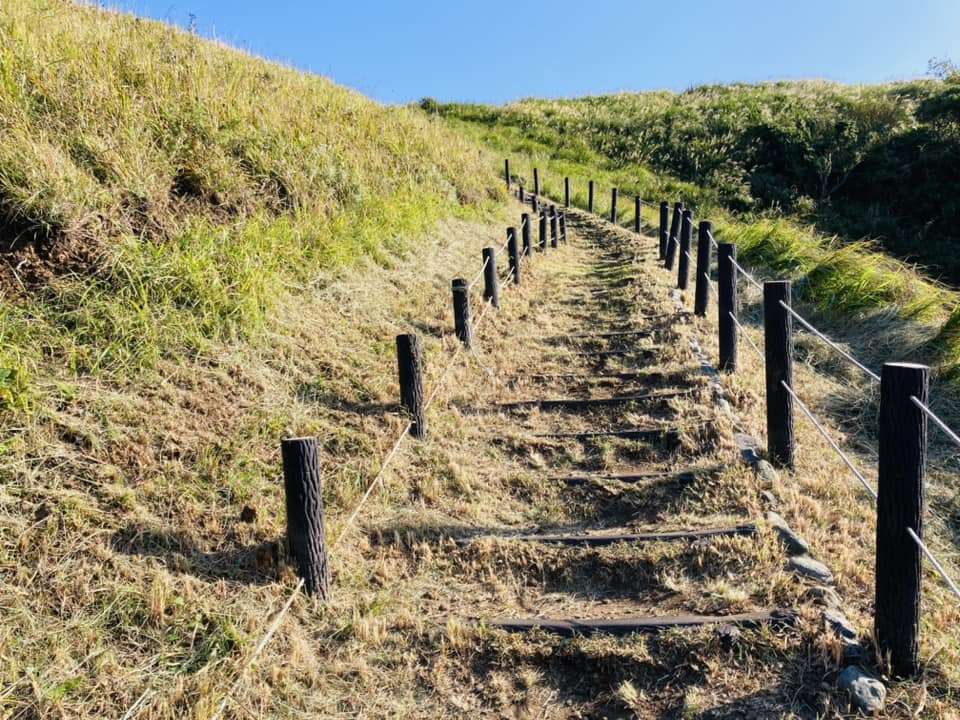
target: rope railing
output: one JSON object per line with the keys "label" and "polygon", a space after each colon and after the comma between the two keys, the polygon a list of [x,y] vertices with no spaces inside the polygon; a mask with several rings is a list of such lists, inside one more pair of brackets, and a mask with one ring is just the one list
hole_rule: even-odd
{"label": "rope railing", "polygon": [[790,385],[781,379],[780,383],[797,404],[818,431],[826,440],[868,492],[876,501],[877,493],[872,487],[860,471],[856,467],[848,456],[830,436],[827,431],[804,402],[799,397]]}
{"label": "rope railing", "polygon": [[489,258],[484,260],[484,261],[478,274],[468,283],[468,287],[471,289],[482,279],[487,266],[489,262]]}
{"label": "rope railing", "polygon": [[871,370],[819,330],[787,304],[782,301],[778,301],[780,305],[808,330],[831,348],[865,373],[872,379],[877,382],[881,381],[880,376]]}
{"label": "rope railing", "polygon": [[742,325],[737,317],[732,312],[728,312],[728,315],[732,321],[740,331],[739,336],[742,337],[753,350],[761,361],[765,361],[765,356],[763,352],[754,342],[746,331],[746,328]]}
{"label": "rope railing", "polygon": [[954,580],[948,574],[940,562],[923,542],[916,534],[913,529],[908,527],[906,532],[933,566],[955,596],[960,600],[960,588]]}
{"label": "rope railing", "polygon": [[945,433],[950,440],[960,447],[960,437],[940,418],[925,404],[913,395],[909,399],[930,419]]}
{"label": "rope railing", "polygon": [[733,266],[740,271],[741,274],[753,285],[758,289],[762,290],[763,286],[753,275],[746,270],[732,257],[730,257],[730,261]]}

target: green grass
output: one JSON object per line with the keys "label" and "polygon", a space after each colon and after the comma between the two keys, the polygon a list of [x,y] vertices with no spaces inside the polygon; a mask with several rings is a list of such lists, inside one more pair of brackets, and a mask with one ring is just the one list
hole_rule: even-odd
{"label": "green grass", "polygon": [[423,101],[427,109],[489,127],[518,129],[532,142],[555,148],[556,157],[586,164],[600,157],[612,168],[647,167],[709,189],[725,208],[741,213],[782,212],[816,224],[821,231],[847,238],[874,237],[887,252],[928,266],[932,275],[960,282],[960,267],[954,250],[960,205],[950,190],[960,179],[956,169],[960,161],[960,73],[947,63],[937,67],[940,78],[869,86],[857,86],[819,81],[807,81],[701,86],[679,93],[660,91],[553,100],[529,98],[497,108]]}
{"label": "green grass", "polygon": [[[931,362],[945,375],[956,379],[960,367],[959,294],[934,282],[908,264],[895,259],[868,242],[849,243],[819,232],[810,224],[778,215],[737,214],[727,208],[718,190],[653,172],[645,166],[621,163],[584,145],[581,139],[568,141],[548,122],[541,126],[527,113],[521,129],[511,114],[517,110],[458,105],[441,106],[425,101],[425,107],[446,117],[452,128],[470,135],[502,156],[491,162],[499,164],[504,156],[512,159],[512,171],[528,188],[532,187],[532,166],[539,166],[545,194],[562,199],[564,177],[571,177],[573,203],[581,208],[587,206],[587,182],[596,180],[596,210],[608,214],[610,187],[620,188],[619,221],[630,222],[633,210],[632,195],[639,194],[648,201],[683,199],[699,218],[713,220],[718,240],[737,243],[740,260],[762,276],[793,279],[796,298],[813,308],[818,322],[861,343],[868,353],[876,338],[858,331],[867,320],[883,321],[885,331],[902,338],[896,352]],[[654,226],[659,222],[659,208],[647,205],[645,219]],[[890,350],[889,338],[885,337],[882,351]]]}
{"label": "green grass", "polygon": [[446,216],[481,213],[503,193],[472,145],[416,110],[382,107],[323,78],[299,73],[156,23],[53,0],[13,0],[0,10],[0,219],[8,270],[0,282],[0,405],[25,409],[33,380],[54,357],[75,372],[127,375],[169,357],[202,355],[212,341],[236,339],[259,331],[279,297],[319,283],[364,257],[379,262],[404,251],[404,241]]}

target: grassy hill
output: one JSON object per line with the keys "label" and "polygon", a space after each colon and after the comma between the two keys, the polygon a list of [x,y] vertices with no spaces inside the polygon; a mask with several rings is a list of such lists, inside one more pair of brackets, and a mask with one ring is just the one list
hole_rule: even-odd
{"label": "grassy hill", "polygon": [[955,254],[960,205],[951,190],[960,179],[960,75],[948,64],[940,64],[941,79],[873,86],[853,86],[824,82],[787,82],[696,87],[683,93],[660,92],[630,93],[565,100],[525,100],[497,108],[446,106],[443,113],[482,123],[511,126],[546,144],[564,147],[568,159],[584,161],[594,152],[618,168],[641,165],[711,189],[723,206],[741,213],[783,212],[815,225],[821,230],[850,238],[871,237],[894,255],[928,266],[932,275],[960,282],[960,265]]}
{"label": "grassy hill", "polygon": [[[421,101],[421,106],[505,156],[512,157],[521,179],[531,186],[531,166],[540,166],[547,193],[559,198],[564,177],[571,177],[575,204],[585,208],[588,179],[598,181],[598,207],[607,208],[609,187],[618,187],[622,195],[639,194],[649,202],[681,197],[699,218],[710,218],[724,240],[737,243],[741,258],[766,277],[792,277],[796,295],[830,329],[857,343],[860,352],[876,363],[896,358],[924,358],[948,377],[957,378],[960,367],[960,295],[910,264],[890,256],[878,242],[825,234],[805,214],[762,211],[757,200],[733,201],[729,189],[743,186],[722,181],[722,175],[711,175],[704,184],[671,173],[653,171],[642,159],[649,152],[643,141],[651,133],[665,133],[659,143],[674,142],[687,146],[651,119],[652,129],[637,126],[637,107],[648,108],[688,102],[697,97],[726,97],[732,107],[742,95],[802,97],[801,90],[815,94],[820,87],[831,97],[854,93],[853,89],[831,86],[793,84],[780,91],[778,86],[708,88],[677,96],[661,93],[555,101],[528,100],[499,107]],[[704,143],[733,142],[731,134],[710,135],[705,129]],[[621,218],[625,223],[633,210],[630,202],[620,202]],[[938,87],[949,96],[952,85],[930,82],[917,87]],[[655,207],[649,207],[647,220],[654,225],[659,220]],[[705,157],[723,157],[723,153],[704,148]],[[673,156],[661,147],[660,163]],[[622,118],[615,113],[621,106],[628,108]],[[889,89],[877,88],[874,93],[886,96]],[[714,116],[707,112],[695,114],[702,119]],[[943,196],[949,185],[936,190]]]}
{"label": "grassy hill", "polygon": [[[208,717],[209,707],[226,689],[222,663],[255,644],[264,614],[285,595],[288,586],[265,581],[263,560],[283,530],[277,443],[284,434],[317,434],[338,464],[327,486],[332,528],[357,500],[398,418],[346,411],[395,396],[392,336],[413,319],[442,318],[449,279],[478,248],[505,191],[476,145],[417,110],[381,106],[350,90],[156,23],[61,0],[13,0],[0,6],[0,572],[0,686],[0,715],[19,717],[120,717],[146,688],[152,699],[146,717]],[[350,296],[339,296],[338,283],[362,279]]]}

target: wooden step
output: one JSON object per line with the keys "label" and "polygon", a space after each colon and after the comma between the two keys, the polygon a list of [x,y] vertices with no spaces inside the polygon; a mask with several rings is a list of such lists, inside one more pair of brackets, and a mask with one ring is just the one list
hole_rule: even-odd
{"label": "wooden step", "polygon": [[632,543],[688,541],[719,537],[740,536],[751,536],[757,533],[757,525],[749,523],[730,527],[673,531],[654,533],[590,533],[510,535],[498,536],[484,535],[468,538],[454,539],[457,544],[467,544],[483,539],[496,539],[514,542],[532,542],[587,547],[601,547],[623,542]]}
{"label": "wooden step", "polygon": [[662,391],[642,394],[599,398],[569,398],[530,400],[499,404],[490,409],[495,410],[508,410],[532,408],[538,408],[544,410],[569,408],[606,407],[652,400],[665,399],[692,394],[693,389],[674,389],[676,390]]}
{"label": "wooden step", "polygon": [[489,622],[489,626],[512,632],[528,632],[540,630],[565,637],[580,635],[605,634],[616,636],[624,636],[636,633],[650,633],[668,629],[720,624],[726,624],[749,628],[755,628],[765,624],[781,627],[791,627],[797,624],[798,616],[796,611],[788,609],[773,609],[775,610],[728,615],[631,616],[627,617],[600,619],[509,618],[498,618]]}

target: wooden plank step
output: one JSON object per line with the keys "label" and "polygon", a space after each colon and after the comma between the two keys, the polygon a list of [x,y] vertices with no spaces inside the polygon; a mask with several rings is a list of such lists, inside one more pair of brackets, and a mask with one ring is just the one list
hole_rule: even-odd
{"label": "wooden plank step", "polygon": [[603,437],[614,437],[630,439],[644,439],[662,437],[676,436],[682,428],[671,428],[629,428],[605,431],[597,431],[574,433],[550,433],[536,434],[531,437],[541,439],[589,439]]}
{"label": "wooden plank step", "polygon": [[569,408],[606,407],[652,400],[673,398],[692,394],[693,389],[679,389],[674,390],[632,395],[598,398],[566,398],[519,401],[495,405],[491,409],[507,410],[512,409],[538,408],[543,410]]}
{"label": "wooden plank step", "polygon": [[558,342],[579,340],[602,339],[606,338],[629,337],[633,336],[646,337],[652,334],[652,330],[647,329],[645,330],[625,330],[591,333],[580,333],[563,335],[545,336],[536,339],[546,342]]}
{"label": "wooden plank step", "polygon": [[455,539],[456,544],[468,544],[483,539],[497,539],[514,542],[531,542],[587,547],[602,547],[623,542],[635,543],[656,542],[668,542],[732,536],[751,536],[757,533],[757,525],[749,523],[730,527],[648,533],[606,533],[536,534],[496,536],[486,535]]}
{"label": "wooden plank step", "polygon": [[596,480],[612,480],[627,483],[635,483],[667,479],[673,479],[685,482],[691,482],[698,477],[717,473],[722,470],[722,465],[700,468],[692,468],[670,472],[640,473],[603,473],[560,476],[551,476],[546,479],[571,484],[584,484]]}
{"label": "wooden plank step", "polygon": [[580,635],[604,634],[615,636],[624,636],[636,633],[650,633],[674,628],[695,627],[718,624],[727,624],[749,628],[755,628],[765,624],[781,627],[791,627],[796,625],[798,617],[796,611],[788,609],[773,609],[775,610],[726,615],[629,616],[616,618],[594,619],[514,618],[497,618],[487,623],[492,627],[511,632],[526,632],[540,630],[565,637]]}
{"label": "wooden plank step", "polygon": [[663,348],[660,346],[648,346],[639,348],[625,348],[612,350],[598,351],[580,351],[571,353],[576,356],[598,358],[624,356],[634,354],[639,354],[650,355]]}

